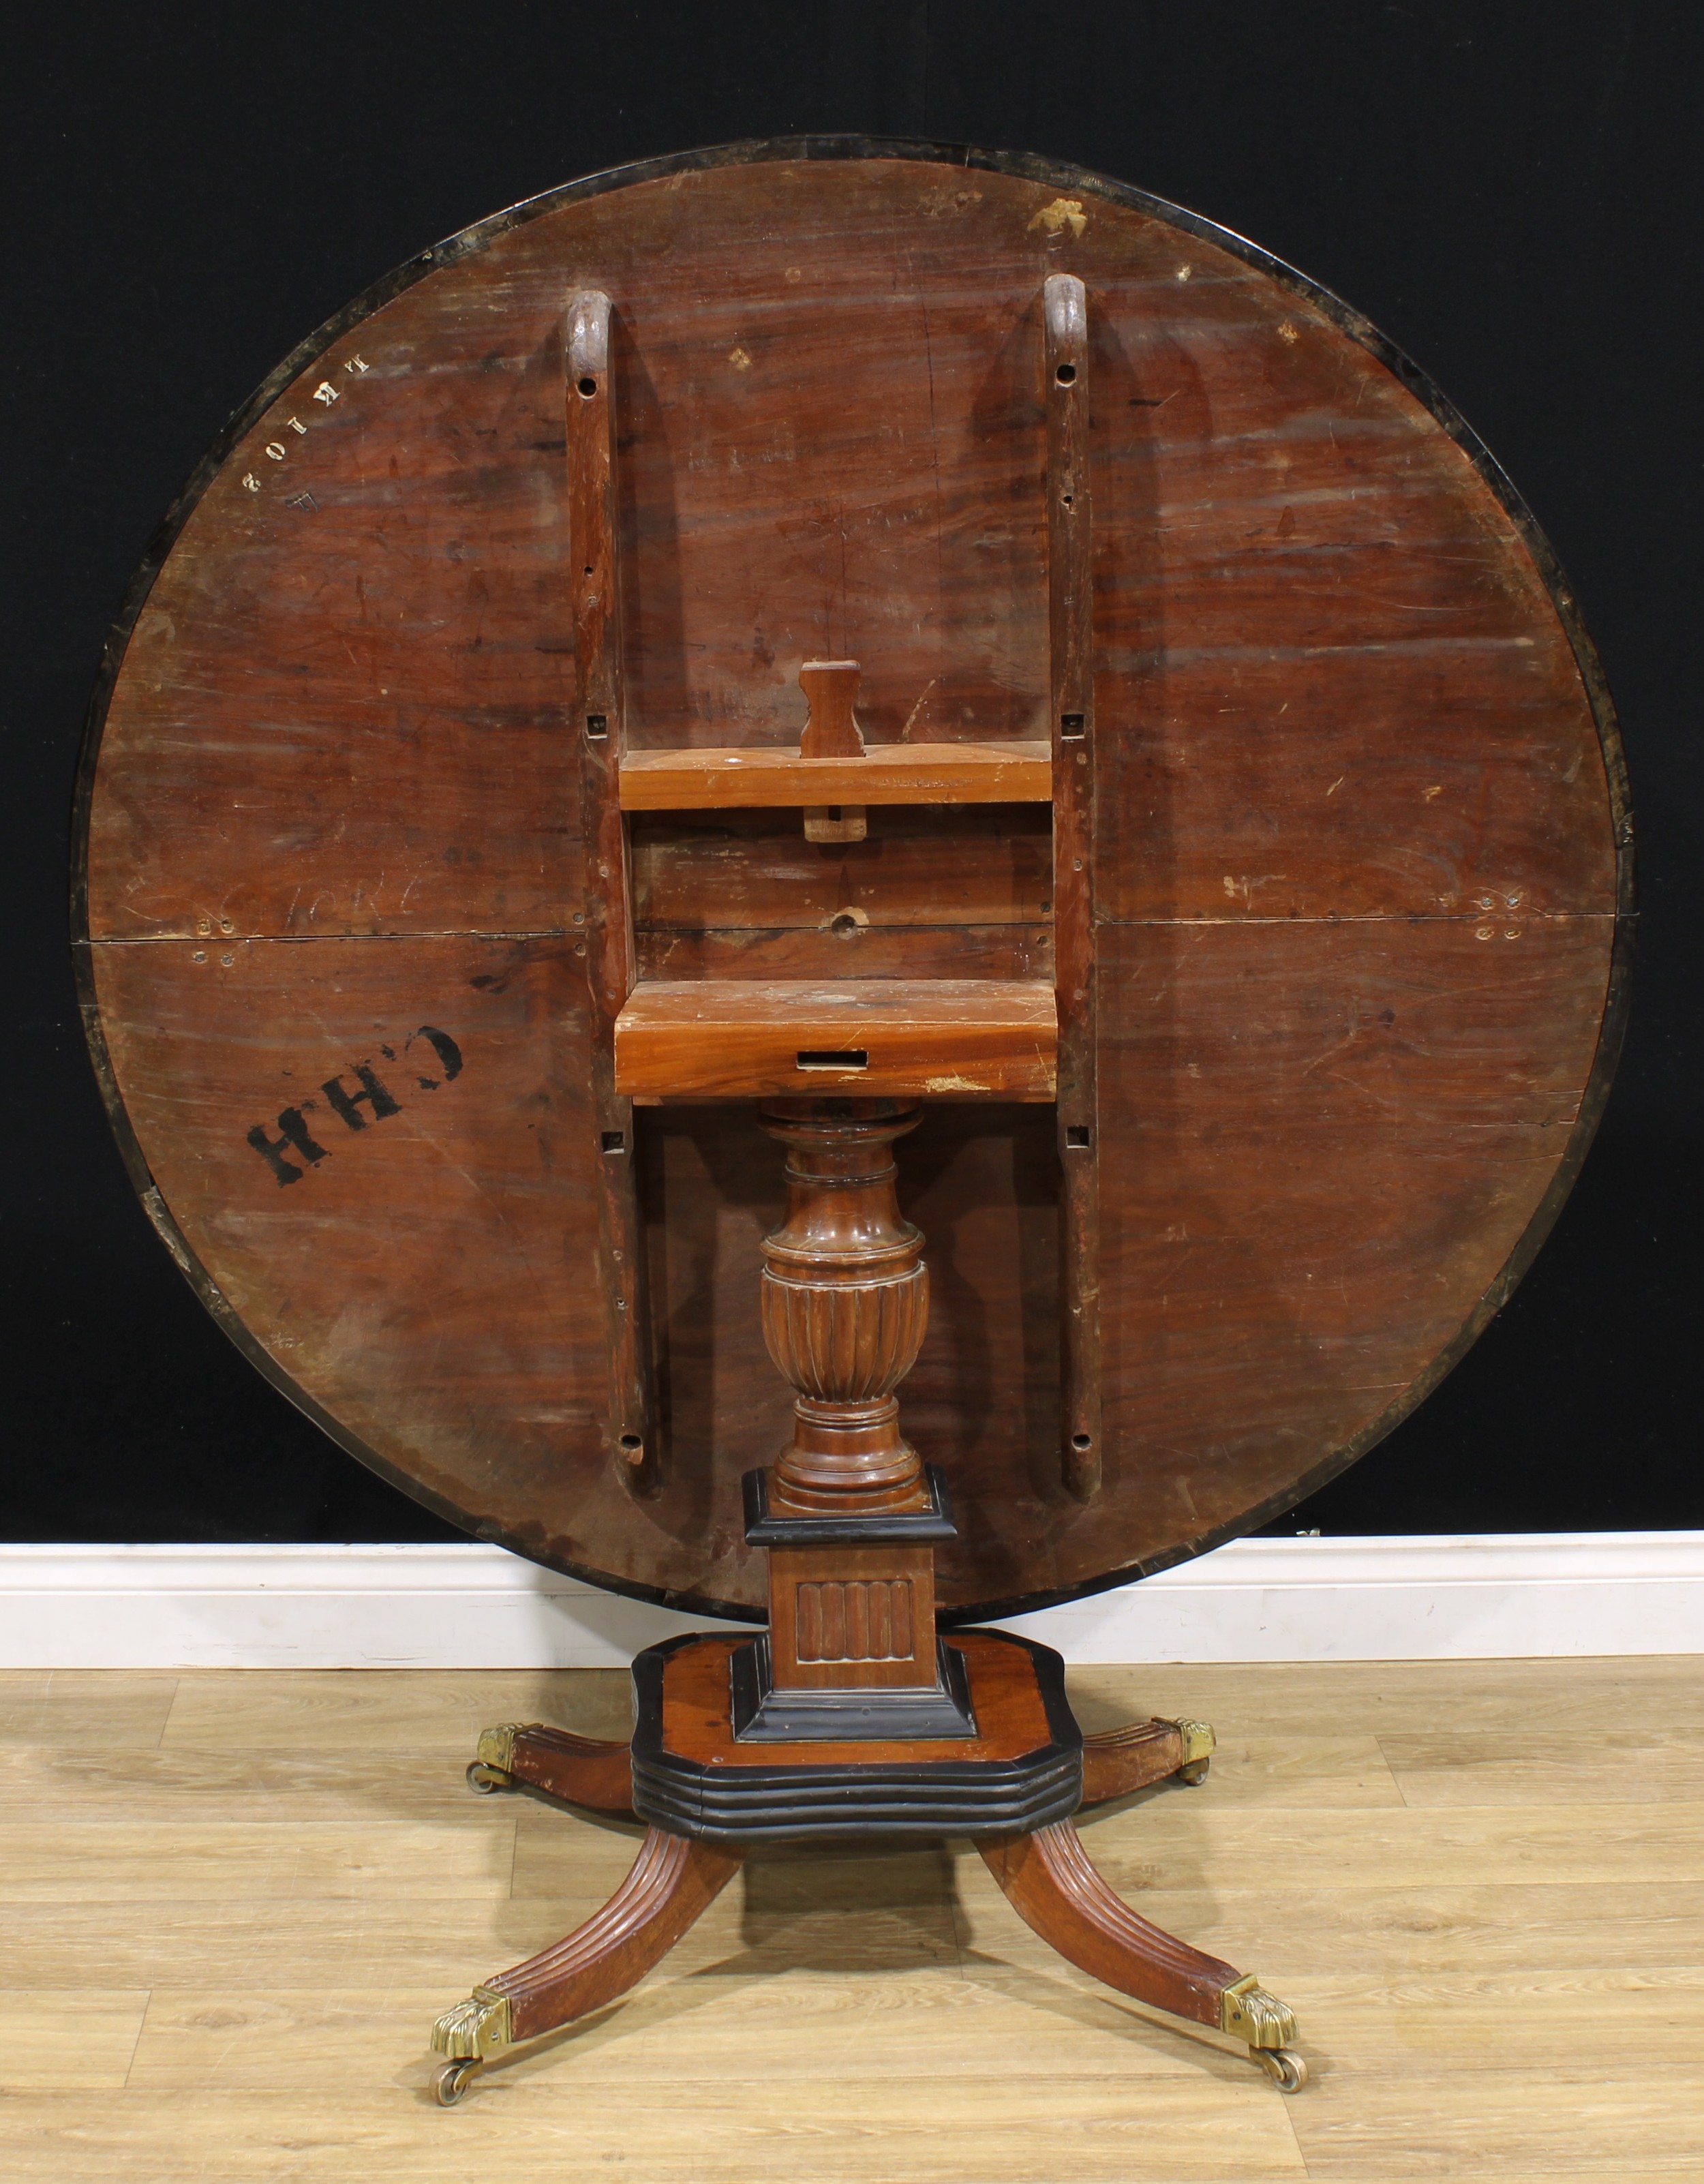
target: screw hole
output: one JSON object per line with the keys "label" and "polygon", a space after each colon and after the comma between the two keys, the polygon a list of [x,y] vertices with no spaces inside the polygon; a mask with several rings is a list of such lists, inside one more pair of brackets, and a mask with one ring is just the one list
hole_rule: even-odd
{"label": "screw hole", "polygon": [[1092,1446],[1092,1437],[1085,1433],[1078,1433],[1072,1435],[1072,1446],[1073,1449],[1081,1451],[1087,1451]]}
{"label": "screw hole", "polygon": [[1061,363],[1056,369],[1055,376],[1057,383],[1062,386],[1072,384],[1077,376],[1076,365],[1069,363]]}
{"label": "screw hole", "polygon": [[837,936],[844,939],[855,937],[859,930],[859,921],[849,912],[843,911],[833,917],[830,922],[829,930]]}
{"label": "screw hole", "polygon": [[594,376],[587,376],[580,378],[577,382],[577,389],[582,398],[590,398],[597,393],[598,383]]}

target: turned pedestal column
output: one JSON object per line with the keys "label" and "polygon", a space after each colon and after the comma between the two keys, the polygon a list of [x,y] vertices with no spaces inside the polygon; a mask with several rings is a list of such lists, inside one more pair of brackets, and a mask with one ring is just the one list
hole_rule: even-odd
{"label": "turned pedestal column", "polygon": [[762,1109],[763,1128],[786,1147],[787,1213],[764,1244],[761,1319],[771,1357],[796,1391],[792,1437],[771,1470],[746,1475],[747,1540],[770,1551],[770,1630],[736,1665],[736,1716],[741,1737],[966,1736],[974,1729],[961,1664],[936,1639],[933,1544],[955,1535],[944,1484],[900,1434],[896,1387],[914,1364],[927,1321],[927,1284],[922,1233],[899,1212],[893,1144],[920,1119],[916,1105],[874,1098],[774,1101]]}

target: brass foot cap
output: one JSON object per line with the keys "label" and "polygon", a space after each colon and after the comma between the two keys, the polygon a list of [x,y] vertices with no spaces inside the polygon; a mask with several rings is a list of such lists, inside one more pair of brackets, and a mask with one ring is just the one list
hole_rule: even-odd
{"label": "brass foot cap", "polygon": [[450,2059],[482,2059],[511,2042],[510,2006],[508,1997],[484,1986],[477,1986],[468,1999],[459,2002],[441,2014],[433,2025],[431,2043],[434,2051]]}
{"label": "brass foot cap", "polygon": [[1253,2049],[1277,2049],[1289,2047],[1296,2036],[1296,2023],[1292,2009],[1261,1987],[1254,1975],[1248,1976],[1221,1992],[1222,2031],[1245,2042]]}
{"label": "brass foot cap", "polygon": [[482,1731],[478,1738],[475,1763],[505,1773],[513,1772],[513,1748],[516,1738],[534,1724],[511,1723],[498,1724]]}
{"label": "brass foot cap", "polygon": [[1212,1726],[1204,1722],[1189,1719],[1175,1719],[1167,1723],[1179,1733],[1182,1757],[1177,1771],[1187,1783],[1196,1783],[1206,1776],[1210,1759],[1216,1750],[1217,1740]]}

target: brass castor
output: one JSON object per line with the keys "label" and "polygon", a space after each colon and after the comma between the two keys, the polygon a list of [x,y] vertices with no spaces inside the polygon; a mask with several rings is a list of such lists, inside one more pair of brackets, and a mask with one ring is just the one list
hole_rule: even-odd
{"label": "brass castor", "polygon": [[465,1771],[466,1780],[470,1787],[480,1794],[492,1794],[514,1787],[514,1778],[511,1774],[485,1762],[476,1759],[469,1764]]}
{"label": "brass castor", "polygon": [[454,2058],[438,2065],[433,2081],[434,2098],[438,2105],[450,2107],[459,2102],[482,2068],[481,2058]]}
{"label": "brass castor", "polygon": [[1204,1757],[1188,1763],[1177,1770],[1176,1779],[1185,1785],[1192,1786],[1199,1785],[1207,1777],[1211,1759]]}
{"label": "brass castor", "polygon": [[1289,2095],[1300,2092],[1308,2081],[1308,2069],[1306,2060],[1295,2052],[1286,2048],[1250,2048],[1250,2059],[1258,2064],[1283,2093]]}

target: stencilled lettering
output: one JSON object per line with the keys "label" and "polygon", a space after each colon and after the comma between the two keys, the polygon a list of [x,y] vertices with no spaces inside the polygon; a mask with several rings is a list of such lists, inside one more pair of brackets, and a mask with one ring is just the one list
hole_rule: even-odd
{"label": "stencilled lettering", "polygon": [[[264,1125],[257,1125],[247,1133],[247,1142],[265,1158],[281,1187],[291,1185],[301,1179],[306,1170],[286,1156],[292,1151],[314,1166],[328,1156],[326,1150],[314,1139],[305,1121],[304,1108],[290,1107],[281,1110],[277,1118],[278,1137],[270,1138]],[[304,1102],[305,1108],[312,1108],[314,1101]]]}
{"label": "stencilled lettering", "polygon": [[[292,1185],[331,1156],[331,1150],[315,1139],[306,1117],[326,1110],[351,1134],[360,1134],[402,1112],[404,1104],[368,1059],[353,1062],[320,1084],[320,1095],[281,1109],[272,1127],[257,1123],[246,1133],[246,1141],[262,1159],[281,1188]],[[381,1045],[377,1051],[387,1060],[412,1069],[419,1093],[434,1093],[454,1081],[464,1072],[465,1058],[459,1042],[441,1028],[422,1024],[404,1041],[400,1054],[391,1045]]]}
{"label": "stencilled lettering", "polygon": [[352,1092],[345,1090],[342,1076],[326,1080],[321,1089],[333,1111],[351,1131],[361,1131],[368,1126],[368,1120],[358,1112],[364,1102],[370,1106],[373,1121],[387,1119],[400,1112],[399,1106],[368,1062],[353,1064],[351,1072],[358,1081],[359,1089]]}
{"label": "stencilled lettering", "polygon": [[464,1066],[463,1056],[457,1042],[448,1034],[434,1027],[422,1025],[405,1044],[404,1053],[418,1040],[424,1041],[433,1050],[442,1071],[442,1077],[418,1076],[415,1082],[422,1090],[434,1090],[459,1076]]}

